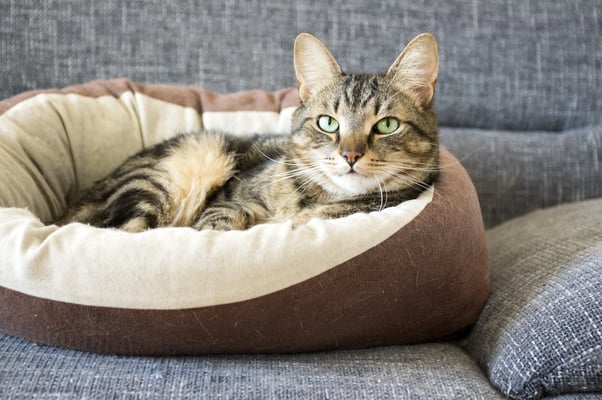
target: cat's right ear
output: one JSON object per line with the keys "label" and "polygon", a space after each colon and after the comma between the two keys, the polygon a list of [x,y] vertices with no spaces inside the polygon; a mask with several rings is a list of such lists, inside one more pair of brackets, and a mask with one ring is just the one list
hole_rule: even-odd
{"label": "cat's right ear", "polygon": [[341,75],[342,71],[333,56],[323,44],[316,38],[312,35],[307,33],[302,33],[297,36],[294,46],[294,62],[296,75],[298,83],[299,95],[302,102],[306,102],[312,95],[316,93],[336,77]]}
{"label": "cat's right ear", "polygon": [[405,48],[390,68],[387,74],[403,88],[414,94],[419,104],[424,105],[430,104],[433,99],[438,72],[439,62],[437,43],[433,35],[427,33],[423,33],[414,38]]}

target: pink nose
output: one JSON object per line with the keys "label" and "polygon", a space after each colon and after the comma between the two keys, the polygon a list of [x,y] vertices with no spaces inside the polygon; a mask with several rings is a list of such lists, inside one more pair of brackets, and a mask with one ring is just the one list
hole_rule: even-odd
{"label": "pink nose", "polygon": [[341,153],[341,156],[346,159],[347,163],[351,166],[353,166],[363,155],[363,153],[357,151],[349,150],[344,149]]}

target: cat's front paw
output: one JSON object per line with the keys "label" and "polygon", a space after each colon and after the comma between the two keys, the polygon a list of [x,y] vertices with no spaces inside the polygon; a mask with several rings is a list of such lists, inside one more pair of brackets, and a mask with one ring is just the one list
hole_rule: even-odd
{"label": "cat's front paw", "polygon": [[220,231],[237,230],[246,230],[249,226],[249,219],[244,213],[229,209],[221,209],[211,209],[206,211],[193,226],[195,229],[202,230],[216,230]]}
{"label": "cat's front paw", "polygon": [[200,230],[215,230],[220,231],[239,230],[243,230],[246,228],[241,226],[237,226],[233,224],[229,221],[222,219],[216,219],[214,220],[206,220],[194,225],[194,228]]}

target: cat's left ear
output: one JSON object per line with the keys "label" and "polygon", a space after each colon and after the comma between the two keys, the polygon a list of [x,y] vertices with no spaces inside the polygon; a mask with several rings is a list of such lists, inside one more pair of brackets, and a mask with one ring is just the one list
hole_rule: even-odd
{"label": "cat's left ear", "polygon": [[332,55],[324,45],[316,38],[312,35],[307,33],[302,33],[297,36],[294,46],[294,60],[295,70],[299,88],[299,95],[302,102],[306,102],[312,94],[314,94],[342,73],[341,69]]}
{"label": "cat's left ear", "polygon": [[408,44],[389,69],[387,74],[404,89],[408,90],[411,93],[415,93],[418,102],[422,105],[428,105],[432,100],[434,95],[439,63],[437,42],[432,34],[424,33],[417,36]]}

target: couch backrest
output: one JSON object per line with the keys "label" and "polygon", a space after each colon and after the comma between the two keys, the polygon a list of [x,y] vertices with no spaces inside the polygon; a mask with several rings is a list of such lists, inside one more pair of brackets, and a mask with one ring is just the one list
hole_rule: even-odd
{"label": "couch backrest", "polygon": [[441,62],[437,98],[441,125],[524,130],[560,130],[601,123],[602,119],[602,2],[598,0],[497,1],[455,0],[439,2],[384,0],[374,1],[353,0],[313,1],[251,0],[198,1],[190,0],[160,0],[140,2],[106,1],[56,1],[34,2],[0,0],[0,99],[29,89],[56,87],[102,78],[127,77],[137,81],[202,85],[207,89],[224,92],[255,88],[272,90],[295,85],[292,61],[292,44],[297,32],[310,31],[325,42],[345,70],[352,72],[384,71],[412,36],[424,31],[434,32],[440,44]]}

